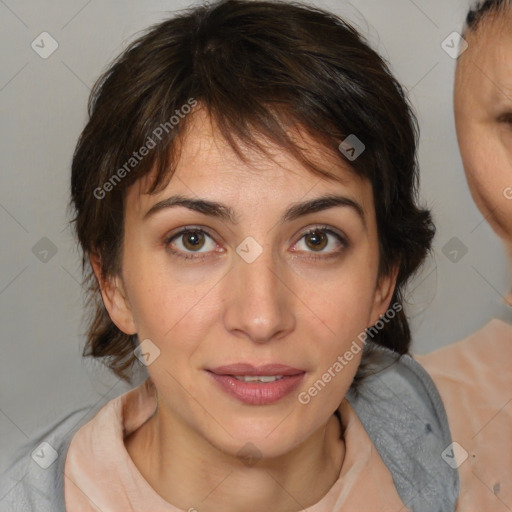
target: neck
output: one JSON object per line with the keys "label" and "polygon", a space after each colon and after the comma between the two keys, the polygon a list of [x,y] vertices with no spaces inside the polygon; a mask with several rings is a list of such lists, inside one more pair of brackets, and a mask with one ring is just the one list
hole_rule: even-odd
{"label": "neck", "polygon": [[272,510],[276,512],[290,512],[303,510],[321,500],[339,477],[345,451],[339,420],[334,414],[328,422],[290,452],[272,459],[264,459],[243,463],[237,455],[227,454],[219,450],[185,425],[175,419],[159,404],[158,410],[147,422],[125,440],[127,450],[141,474],[161,497],[178,508],[192,512],[196,509],[202,512],[223,512]]}

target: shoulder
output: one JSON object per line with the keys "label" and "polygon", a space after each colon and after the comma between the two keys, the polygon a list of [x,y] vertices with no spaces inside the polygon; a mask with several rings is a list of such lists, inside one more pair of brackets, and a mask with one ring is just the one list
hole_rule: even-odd
{"label": "shoulder", "polygon": [[510,370],[512,359],[512,326],[498,319],[494,319],[484,327],[467,338],[437,350],[427,355],[414,357],[431,376],[436,384],[447,407],[448,414],[453,422],[466,415],[471,416],[475,427],[492,411],[503,407],[512,400],[512,374]]}
{"label": "shoulder", "polygon": [[459,488],[458,472],[444,462],[440,455],[452,441],[443,402],[431,377],[414,358],[408,355],[399,357],[394,351],[371,344],[377,362],[357,388],[357,392],[349,391],[347,397],[393,477],[394,482],[402,500],[415,510],[422,511],[454,510]]}
{"label": "shoulder", "polygon": [[476,375],[488,374],[492,382],[501,378],[508,379],[508,382],[512,382],[512,374],[509,370],[512,356],[512,325],[497,319],[493,319],[485,326],[468,337],[464,339],[437,350],[427,355],[414,357],[434,378],[440,379],[449,373],[451,379],[460,380],[463,376],[466,381],[469,374]]}
{"label": "shoulder", "polygon": [[512,326],[499,320],[495,319],[467,338],[423,356],[415,356],[418,361],[433,378],[444,402],[454,443],[451,453],[452,463],[460,472],[461,486],[458,510],[471,510],[475,507],[484,510],[493,510],[497,507],[501,508],[506,495],[510,492],[509,474],[512,463],[512,374],[510,370],[512,361]]}
{"label": "shoulder", "polygon": [[76,432],[96,415],[100,409],[104,408],[109,399],[104,397],[94,404],[77,409],[60,419],[47,426],[44,431],[20,447],[0,478],[0,512],[31,512],[36,510],[40,512],[64,512],[64,470],[67,452],[72,439]]}

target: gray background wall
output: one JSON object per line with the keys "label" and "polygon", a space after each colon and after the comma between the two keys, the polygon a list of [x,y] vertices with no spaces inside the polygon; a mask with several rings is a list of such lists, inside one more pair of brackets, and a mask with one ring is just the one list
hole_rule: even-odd
{"label": "gray background wall", "polygon": [[[127,389],[99,365],[81,359],[83,333],[80,259],[69,228],[67,211],[69,167],[74,146],[86,119],[86,104],[91,84],[132,37],[135,32],[168,16],[166,12],[191,5],[188,0],[108,0],[74,0],[70,1],[0,0],[0,36],[2,51],[0,71],[0,146],[1,150],[0,193],[0,321],[2,325],[0,375],[0,470],[15,450],[51,422],[72,409],[105,400]],[[440,45],[451,32],[460,31],[469,0],[354,0],[350,3],[338,0],[318,0],[314,3],[351,19],[390,62],[395,73],[408,90],[419,119],[422,134],[420,152],[422,198],[432,208],[438,228],[433,255],[410,287],[408,311],[412,318],[415,353],[425,353],[466,336],[486,323],[491,317],[511,318],[501,298],[509,284],[506,260],[500,243],[484,221],[470,198],[457,149],[452,112],[452,83],[455,62]],[[58,49],[45,60],[31,46],[32,41],[45,30],[58,42]],[[456,236],[460,261],[451,261],[445,244]]]}

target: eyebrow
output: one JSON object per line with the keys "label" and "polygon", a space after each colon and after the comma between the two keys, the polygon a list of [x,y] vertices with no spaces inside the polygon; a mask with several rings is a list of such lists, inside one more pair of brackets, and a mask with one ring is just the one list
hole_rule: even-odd
{"label": "eyebrow", "polygon": [[[218,202],[201,199],[190,198],[180,195],[173,195],[155,204],[148,210],[144,216],[144,220],[154,215],[158,212],[175,207],[184,207],[190,210],[204,214],[234,224],[238,224],[238,218],[233,210],[228,206]],[[324,195],[309,201],[293,203],[284,213],[281,219],[281,223],[285,222],[289,222],[310,214],[336,207],[347,207],[352,209],[359,217],[366,228],[366,220],[363,208],[354,200],[346,196],[334,195]]]}

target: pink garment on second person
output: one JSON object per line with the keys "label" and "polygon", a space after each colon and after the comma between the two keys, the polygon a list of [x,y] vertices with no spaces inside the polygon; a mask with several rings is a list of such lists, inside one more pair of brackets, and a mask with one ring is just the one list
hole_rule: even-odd
{"label": "pink garment on second person", "polygon": [[458,443],[459,461],[460,492],[456,512],[510,512],[512,508],[512,325],[494,318],[484,327],[467,338],[424,356],[415,356],[416,360],[425,368],[435,382],[445,406],[453,442]]}

